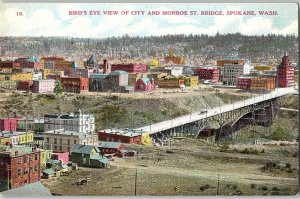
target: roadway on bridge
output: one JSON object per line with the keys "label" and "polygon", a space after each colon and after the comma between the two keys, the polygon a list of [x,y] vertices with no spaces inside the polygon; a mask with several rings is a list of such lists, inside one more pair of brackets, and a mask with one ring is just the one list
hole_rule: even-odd
{"label": "roadway on bridge", "polygon": [[159,132],[189,123],[193,122],[209,117],[213,116],[230,111],[244,107],[261,102],[286,95],[293,94],[298,94],[298,90],[297,92],[294,87],[289,87],[291,88],[278,88],[274,91],[261,95],[235,102],[230,104],[226,104],[222,106],[215,107],[207,110],[207,112],[205,113],[200,114],[201,109],[188,115],[181,116],[173,119],[161,122],[138,128],[135,130],[141,130],[150,132],[150,134],[153,134]]}

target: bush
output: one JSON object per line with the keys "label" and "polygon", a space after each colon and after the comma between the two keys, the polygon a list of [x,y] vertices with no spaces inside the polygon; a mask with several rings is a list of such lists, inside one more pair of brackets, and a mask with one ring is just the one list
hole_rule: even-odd
{"label": "bush", "polygon": [[256,185],[254,184],[250,184],[251,189],[257,188],[256,187]]}
{"label": "bush", "polygon": [[270,190],[275,191],[280,191],[280,189],[276,187],[274,187]]}
{"label": "bush", "polygon": [[264,191],[267,191],[269,189],[265,186],[262,186],[260,189]]}
{"label": "bush", "polygon": [[265,153],[265,150],[263,148],[260,153]]}
{"label": "bush", "polygon": [[232,189],[237,189],[238,187],[235,183],[233,186],[232,184]]}
{"label": "bush", "polygon": [[247,148],[246,148],[241,152],[244,154],[250,154],[250,150]]}
{"label": "bush", "polygon": [[286,163],[286,167],[285,165],[286,168],[291,169],[291,163]]}

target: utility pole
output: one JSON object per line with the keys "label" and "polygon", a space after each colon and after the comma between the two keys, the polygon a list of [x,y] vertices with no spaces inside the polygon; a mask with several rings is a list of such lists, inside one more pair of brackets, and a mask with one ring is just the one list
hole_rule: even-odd
{"label": "utility pole", "polygon": [[218,174],[217,187],[217,195],[219,195],[219,182],[220,182],[219,178],[219,174]]}
{"label": "utility pole", "polygon": [[135,178],[135,197],[137,194],[137,169],[136,167]]}

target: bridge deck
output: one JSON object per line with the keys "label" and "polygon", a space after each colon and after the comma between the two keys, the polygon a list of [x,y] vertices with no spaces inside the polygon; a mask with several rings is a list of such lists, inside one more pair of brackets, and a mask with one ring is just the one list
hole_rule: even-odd
{"label": "bridge deck", "polygon": [[187,115],[182,116],[169,120],[168,120],[154,124],[137,128],[137,130],[141,130],[150,132],[150,134],[153,134],[159,132],[189,123],[193,122],[209,117],[213,116],[230,111],[244,107],[261,102],[271,99],[279,97],[290,94],[297,94],[298,92],[292,87],[290,88],[277,88],[276,90],[269,93],[240,101],[235,102],[231,104],[226,104],[220,107],[220,106],[209,109],[208,109],[206,113],[200,114],[200,110]]}

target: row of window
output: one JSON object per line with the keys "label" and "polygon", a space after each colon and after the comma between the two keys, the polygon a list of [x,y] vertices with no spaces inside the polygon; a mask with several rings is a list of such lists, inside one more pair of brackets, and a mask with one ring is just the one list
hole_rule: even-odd
{"label": "row of window", "polygon": [[34,169],[33,167],[29,167],[31,168],[29,169],[26,167],[22,169],[23,168],[19,168],[18,171],[18,176],[21,176],[26,175],[30,173],[33,173],[38,171],[38,166],[40,165],[35,165]]}
{"label": "row of window", "polygon": [[25,155],[24,157],[19,157],[18,160],[18,164],[25,163],[27,163],[29,160],[30,162],[35,160],[39,160],[39,155],[40,154],[36,153],[33,155],[27,155],[29,156]]}
{"label": "row of window", "polygon": [[[54,144],[58,144],[58,141],[57,143],[58,139],[56,138],[54,138]],[[50,141],[50,138],[48,137],[47,136],[46,140],[49,144]],[[62,144],[62,139],[59,139],[59,144]],[[70,145],[70,141],[68,138],[67,143],[69,145]],[[74,140],[74,144],[77,144],[77,140]]]}

